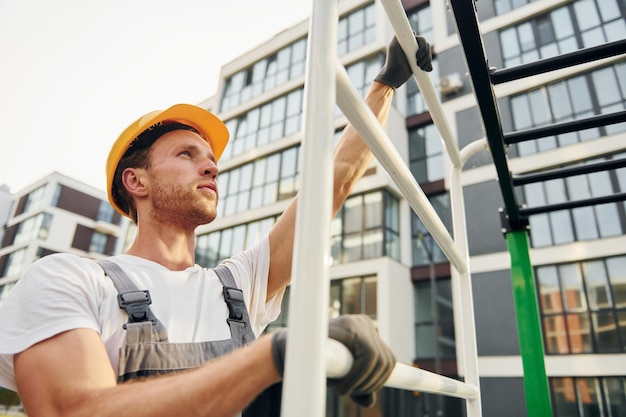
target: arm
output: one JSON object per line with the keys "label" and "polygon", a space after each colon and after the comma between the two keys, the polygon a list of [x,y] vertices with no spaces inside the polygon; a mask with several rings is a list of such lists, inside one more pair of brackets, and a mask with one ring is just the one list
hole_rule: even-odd
{"label": "arm", "polygon": [[[151,379],[144,381],[118,385],[103,344],[96,331],[85,329],[76,329],[59,334],[35,345],[14,356],[15,373],[19,393],[29,417],[93,417],[204,416],[233,416],[254,399],[264,389],[280,380],[272,359],[271,339],[265,335],[245,349],[240,349],[230,354],[216,359],[195,370]],[[238,387],[233,389],[223,387]]]}
{"label": "arm", "polygon": [[[333,185],[333,197],[332,216],[336,214],[358,181],[367,169],[372,158],[372,153],[352,126],[348,124],[334,150],[333,161],[334,174]],[[267,297],[269,299],[288,284],[291,277],[297,198],[297,196],[282,214],[269,233],[270,249],[270,265]],[[367,104],[383,125],[386,123],[393,97],[394,89],[380,82],[374,81],[365,99]]]}
{"label": "arm", "polygon": [[[366,170],[372,158],[372,153],[352,126],[348,125],[344,131],[335,149],[333,160],[334,169],[332,215],[335,216],[344,202]],[[365,99],[366,103],[383,126],[386,124],[391,106],[394,91],[408,80],[412,73],[406,57],[395,37],[388,46],[385,64],[375,79]],[[283,213],[270,232],[270,263],[267,294],[267,300],[287,286],[291,278],[292,259],[295,231],[295,224],[297,196]],[[417,65],[424,71],[432,71],[432,58],[429,43],[422,37],[416,36],[418,47],[416,58]]]}

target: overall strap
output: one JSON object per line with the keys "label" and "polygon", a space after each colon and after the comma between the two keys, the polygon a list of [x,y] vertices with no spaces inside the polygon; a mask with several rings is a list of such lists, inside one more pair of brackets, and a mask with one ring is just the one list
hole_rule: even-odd
{"label": "overall strap", "polygon": [[217,275],[224,288],[223,289],[224,299],[228,307],[229,315],[227,322],[231,331],[231,335],[237,347],[245,346],[255,340],[255,336],[251,326],[247,308],[244,299],[242,290],[238,288],[230,269],[223,264],[213,269]]}
{"label": "overall strap", "polygon": [[128,322],[123,326],[127,331],[127,343],[135,343],[141,341],[167,341],[168,337],[166,329],[150,309],[151,299],[149,290],[139,290],[132,280],[126,274],[116,263],[108,259],[100,259],[96,261],[112,281],[118,292],[118,304],[120,308],[125,310],[128,315]]}

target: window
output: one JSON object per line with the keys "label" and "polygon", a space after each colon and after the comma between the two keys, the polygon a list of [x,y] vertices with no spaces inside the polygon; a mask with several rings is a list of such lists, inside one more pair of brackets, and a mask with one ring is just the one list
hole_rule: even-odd
{"label": "window", "polygon": [[[412,218],[412,228],[413,266],[426,266],[439,263],[447,262],[447,258],[423,223],[412,210],[411,220]],[[436,213],[442,220],[450,232],[451,228],[451,217],[449,193],[434,195],[428,197]]]}
{"label": "window", "polygon": [[108,235],[95,231],[94,231],[92,236],[91,241],[89,248],[89,253],[99,253],[104,254],[106,250],[106,246],[108,239]]}
{"label": "window", "polygon": [[281,200],[295,196],[297,189],[297,178],[299,173],[300,145],[273,154],[219,174],[218,179],[219,188],[223,196],[218,208],[220,216],[232,215],[236,213],[274,203]]}
{"label": "window", "polygon": [[453,312],[451,282],[450,278],[440,279],[435,280],[435,286],[433,287],[430,280],[416,282],[414,287],[415,311],[415,342],[417,359],[456,358]]}
{"label": "window", "polygon": [[113,220],[115,212],[112,206],[106,201],[101,201],[99,207],[97,218],[96,220],[111,223],[113,223]]}
{"label": "window", "polygon": [[14,241],[15,245],[25,244],[35,239],[45,240],[47,238],[50,226],[52,216],[46,213],[42,213],[27,219],[20,223]]}
{"label": "window", "polygon": [[365,314],[371,317],[375,322],[377,317],[377,280],[376,276],[369,276],[365,277],[357,277],[331,281],[329,312],[330,318],[336,317],[346,314]]}
{"label": "window", "polygon": [[371,193],[352,196],[348,198],[331,224],[331,253],[334,263],[345,263],[383,256],[389,256],[399,260],[399,216],[397,199],[386,191],[377,191]]}
{"label": "window", "polygon": [[609,353],[622,353],[626,351],[626,280],[626,255],[582,262],[543,266],[535,268],[543,327],[546,354]]}
{"label": "window", "polygon": [[381,55],[377,55],[351,65],[346,69],[350,79],[361,97],[364,98],[372,82],[380,70],[384,63],[383,56]]}
{"label": "window", "polygon": [[505,13],[515,9],[521,7],[526,4],[533,0],[495,0],[494,2],[496,13],[496,15],[501,15]]}
{"label": "window", "polygon": [[[419,89],[414,77],[410,77],[406,84],[407,88],[407,107],[406,111],[408,117],[427,112],[429,111],[424,98]],[[442,97],[440,92],[439,81],[440,77],[439,72],[438,62],[435,56],[433,56],[432,64],[433,70],[427,74],[431,80],[439,98],[441,101]]]}
{"label": "window", "polygon": [[[424,37],[432,44],[434,37],[431,9],[428,6],[406,14],[410,25],[414,32]],[[428,111],[427,106],[414,78],[410,77],[406,84],[407,86],[407,117],[423,113]],[[440,98],[439,89],[439,69],[437,61],[433,56],[432,66],[434,70],[428,74]]]}
{"label": "window", "polygon": [[553,413],[555,417],[584,417],[588,416],[611,417],[626,415],[626,377],[616,377],[549,377],[552,394]]}
{"label": "window", "polygon": [[[596,70],[548,85],[510,98],[511,112],[513,116],[514,130],[522,130],[618,111],[622,111],[626,106],[626,61]],[[604,127],[595,128],[532,140],[517,144],[518,151],[521,156],[530,154],[593,139],[606,135],[626,131],[626,123],[620,123]]]}
{"label": "window", "polygon": [[233,75],[226,81],[220,109],[224,112],[244,102],[276,87],[288,81],[304,74],[306,65],[306,54],[307,42],[305,37],[283,48],[274,54]]}
{"label": "window", "polygon": [[[518,65],[574,51],[582,48],[600,45],[605,43],[622,39],[626,36],[626,22],[624,12],[620,8],[619,0],[578,0],[548,13],[500,32],[500,42],[505,67]],[[507,2],[499,2],[500,5]]]}
{"label": "window", "polygon": [[[220,105],[220,111],[224,112],[244,102],[298,77],[305,74],[306,65],[307,37],[300,39],[269,56],[234,74],[225,81],[225,85]],[[373,41],[376,34],[375,7],[373,3],[340,18],[338,26],[338,55],[342,56],[363,46]]]}
{"label": "window", "polygon": [[298,89],[275,99],[236,118],[225,122],[232,135],[232,139],[224,151],[223,158],[230,158],[294,133],[300,130],[302,121],[303,89]]}
{"label": "window", "polygon": [[373,3],[353,12],[344,17],[340,18],[338,28],[338,55],[343,56],[371,42],[375,39],[375,31],[376,27],[375,14],[375,7]]}
{"label": "window", "polygon": [[410,169],[418,183],[423,184],[441,180],[445,178],[444,169],[444,149],[442,140],[434,123],[409,130],[409,163]]}
{"label": "window", "polygon": [[24,249],[20,249],[8,255],[8,259],[5,268],[5,277],[19,277],[28,265],[29,261],[27,258],[27,250],[25,247]]}
{"label": "window", "polygon": [[[530,216],[531,246],[536,247],[550,246],[578,241],[589,240],[621,235],[626,232],[625,215],[625,204],[621,202],[554,211]],[[555,179],[523,186],[526,205],[531,208],[561,203],[567,201],[576,201],[588,198],[605,196],[625,192],[626,180],[626,169],[622,168],[614,171],[606,171],[574,176],[564,179]]]}
{"label": "window", "polygon": [[46,186],[44,185],[34,190],[28,194],[22,213],[34,212],[40,209],[44,206],[45,202],[45,198]]}
{"label": "window", "polygon": [[196,241],[195,259],[197,264],[208,268],[216,266],[223,260],[252,246],[268,233],[275,221],[274,217],[264,219],[209,233],[197,236]]}

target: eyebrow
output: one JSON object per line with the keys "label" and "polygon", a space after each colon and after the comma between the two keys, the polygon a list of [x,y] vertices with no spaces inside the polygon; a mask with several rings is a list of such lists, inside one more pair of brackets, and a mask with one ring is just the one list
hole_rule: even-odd
{"label": "eyebrow", "polygon": [[[188,150],[193,151],[204,154],[204,148],[194,142],[193,143],[177,143],[174,147],[177,153],[180,150]],[[211,147],[207,141],[207,147],[209,151],[206,156],[215,163],[217,163],[216,159]]]}

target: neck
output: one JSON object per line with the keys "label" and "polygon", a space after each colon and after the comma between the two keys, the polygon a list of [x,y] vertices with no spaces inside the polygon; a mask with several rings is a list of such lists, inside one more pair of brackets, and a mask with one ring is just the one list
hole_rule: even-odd
{"label": "neck", "polygon": [[126,253],[132,255],[144,258],[158,263],[171,270],[183,270],[194,265],[195,251],[195,235],[193,230],[187,231],[161,225],[157,225],[145,224],[142,222],[141,226],[138,226],[136,238]]}

